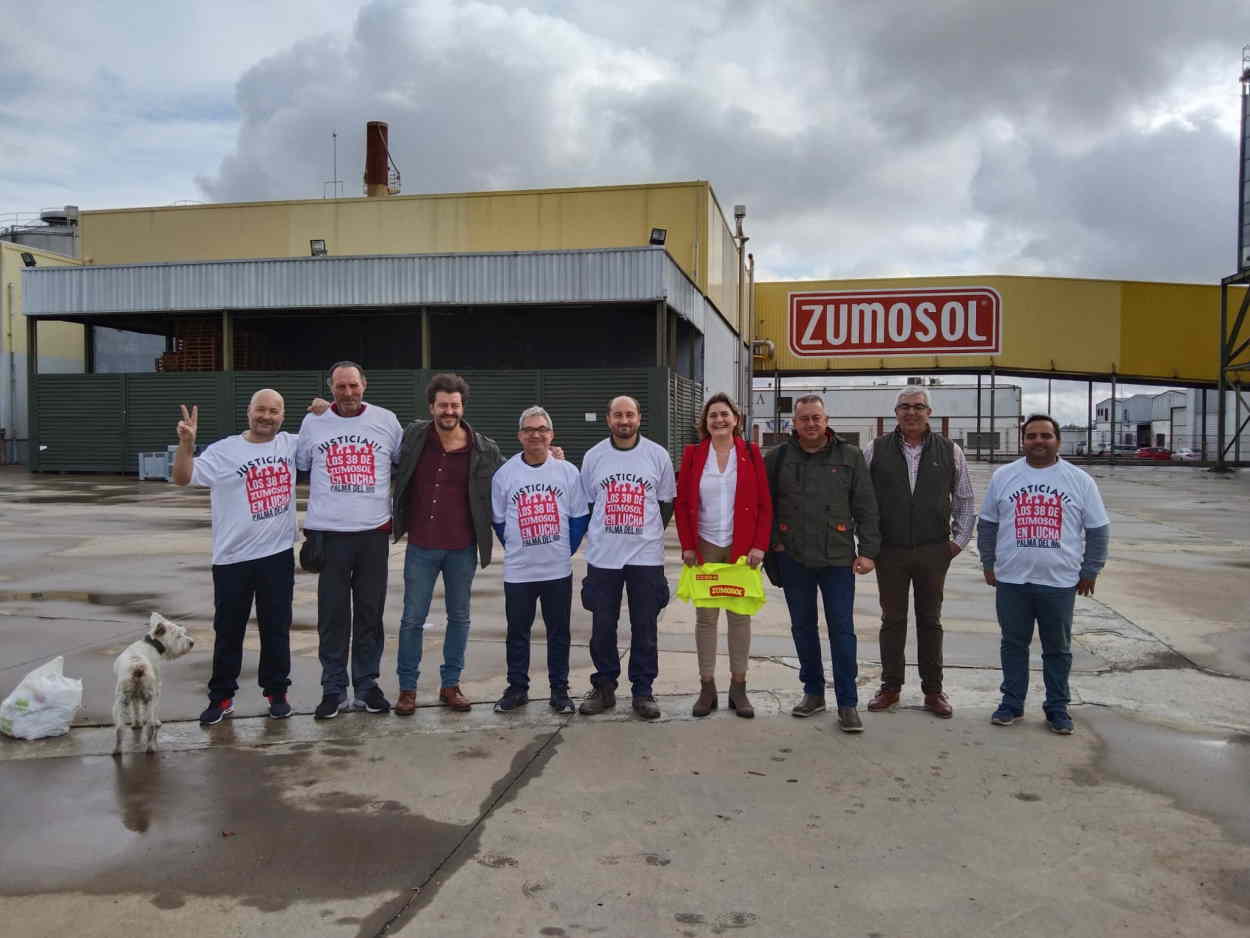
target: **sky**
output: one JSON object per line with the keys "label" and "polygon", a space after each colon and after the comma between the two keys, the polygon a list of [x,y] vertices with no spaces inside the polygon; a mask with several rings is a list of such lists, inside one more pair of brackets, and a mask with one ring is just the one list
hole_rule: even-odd
{"label": "sky", "polygon": [[85,210],[179,202],[322,198],[333,175],[333,132],[343,195],[360,195],[364,121],[385,120],[407,194],[708,179],[725,207],[745,202],[759,280],[995,273],[1214,283],[1234,270],[1241,47],[1250,41],[1250,5],[1241,0],[1093,0],[1083,4],[1005,0],[836,2],[832,0],[637,0],[625,5],[592,0],[289,0],[162,3],[70,0],[47,7],[0,0],[0,21],[21,26],[0,34],[0,225],[44,207],[75,203]]}

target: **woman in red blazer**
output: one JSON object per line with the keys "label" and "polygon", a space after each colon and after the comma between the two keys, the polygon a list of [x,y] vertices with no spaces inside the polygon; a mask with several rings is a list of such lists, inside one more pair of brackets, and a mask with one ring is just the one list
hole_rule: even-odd
{"label": "woman in red blazer", "polygon": [[[741,413],[728,395],[717,393],[706,401],[698,427],[701,442],[685,447],[678,477],[675,513],[683,561],[687,566],[707,562],[735,562],[744,554],[752,568],[760,565],[769,544],[773,512],[764,463],[758,447],[743,440]],[[718,608],[696,608],[696,642],[701,683],[700,695],[691,712],[697,717],[705,716],[718,707],[715,674]],[[754,717],[745,684],[750,642],[750,617],[726,610],[730,670],[729,707],[742,717]]]}

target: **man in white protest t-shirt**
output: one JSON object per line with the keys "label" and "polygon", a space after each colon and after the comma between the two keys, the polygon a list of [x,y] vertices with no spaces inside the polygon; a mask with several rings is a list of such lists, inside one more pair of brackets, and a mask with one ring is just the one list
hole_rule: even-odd
{"label": "man in white protest t-shirt", "polygon": [[615,692],[621,668],[616,639],[623,590],[627,592],[631,627],[629,666],[634,711],[645,720],[661,716],[651,689],[658,672],[658,616],[670,598],[664,571],[664,530],[672,516],[676,491],[672,461],[666,449],[640,435],[641,414],[637,400],[621,395],[610,402],[607,420],[612,435],[587,451],[580,471],[584,500],[591,506],[591,518],[587,534],[587,575],[582,584],[582,606],[592,613],[591,659],[597,671],[591,677],[593,687],[579,708],[581,713],[593,715],[615,706]]}
{"label": "man in white protest t-shirt", "polygon": [[391,705],[377,685],[384,642],[383,620],[391,526],[391,470],[399,455],[402,429],[393,411],[364,401],[367,380],[361,366],[345,360],[330,367],[328,382],[334,401],[327,410],[307,414],[300,429],[297,466],[310,471],[310,492],[304,528],[322,540],[322,563],[318,583],[318,627],[323,696],[313,715],[318,719],[331,719],[348,706],[347,692],[349,656],[355,708],[374,713],[388,713]]}
{"label": "man in white protest t-shirt", "polygon": [[242,660],[244,634],[254,600],[261,647],[257,679],[269,703],[269,717],[284,718],[292,713],[287,698],[290,667],[289,631],[291,622],[294,575],[296,436],[280,431],[284,416],[284,400],[275,390],[263,389],[253,394],[247,412],[248,430],[213,443],[197,458],[194,454],[198,425],[198,405],[181,405],[183,419],[177,425],[179,444],[173,465],[173,481],[180,486],[191,484],[210,488],[213,541],[214,625],[215,639],[212,671],[208,687],[209,705],[199,717],[202,725],[216,724],[233,711]]}
{"label": "man in white protest t-shirt", "polygon": [[550,707],[558,713],[573,713],[574,707],[568,691],[572,573],[571,558],[590,522],[577,468],[551,453],[554,424],[545,408],[533,405],[520,415],[518,437],[523,450],[506,461],[495,473],[492,480],[492,525],[505,550],[504,576],[508,686],[494,708],[496,712],[507,712],[528,703],[530,638],[537,602],[541,600],[544,624],[546,628]]}
{"label": "man in white protest t-shirt", "polygon": [[1042,707],[1051,731],[1070,735],[1074,725],[1068,712],[1071,632],[1075,595],[1093,595],[1096,577],[1106,562],[1110,523],[1094,478],[1059,457],[1060,431],[1056,422],[1046,414],[1027,417],[1021,429],[1024,457],[994,471],[978,521],[978,546],[986,583],[996,588],[996,610],[1001,632],[1002,702],[990,719],[996,725],[1010,725],[1022,717],[1029,680],[1029,652],[1035,621],[1041,642],[1045,701]]}

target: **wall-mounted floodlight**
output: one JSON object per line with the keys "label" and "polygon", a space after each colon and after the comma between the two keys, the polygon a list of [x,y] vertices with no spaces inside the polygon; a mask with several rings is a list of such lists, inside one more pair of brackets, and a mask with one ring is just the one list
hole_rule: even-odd
{"label": "wall-mounted floodlight", "polygon": [[747,213],[745,204],[736,204],[734,207],[734,215],[735,219],[741,219],[745,218]]}
{"label": "wall-mounted floodlight", "polygon": [[653,227],[650,233],[649,244],[655,246],[661,246],[665,245],[667,236],[667,229],[662,227]]}
{"label": "wall-mounted floodlight", "polygon": [[327,256],[328,253],[325,239],[310,239],[310,255],[313,257],[320,257]]}
{"label": "wall-mounted floodlight", "polygon": [[26,267],[35,267],[37,262],[33,254],[28,252],[21,252],[20,256],[23,262]]}

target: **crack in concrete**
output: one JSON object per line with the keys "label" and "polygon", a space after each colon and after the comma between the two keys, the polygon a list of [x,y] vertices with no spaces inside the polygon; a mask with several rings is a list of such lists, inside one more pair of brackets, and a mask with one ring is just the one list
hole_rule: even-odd
{"label": "crack in concrete", "polygon": [[[484,823],[504,801],[513,797],[540,772],[531,773],[531,769],[541,761],[540,770],[555,753],[555,742],[569,724],[571,718],[566,720],[536,746],[527,747],[518,754],[508,772],[493,786],[480,807],[478,817],[469,825],[461,839],[433,869],[421,883],[410,889],[405,901],[373,934],[373,938],[380,938],[390,933],[394,926],[408,924],[434,897],[438,890],[428,888],[444,870],[449,874],[454,873],[476,850],[468,850],[466,845],[480,837]],[[459,861],[452,865],[458,856]]]}

